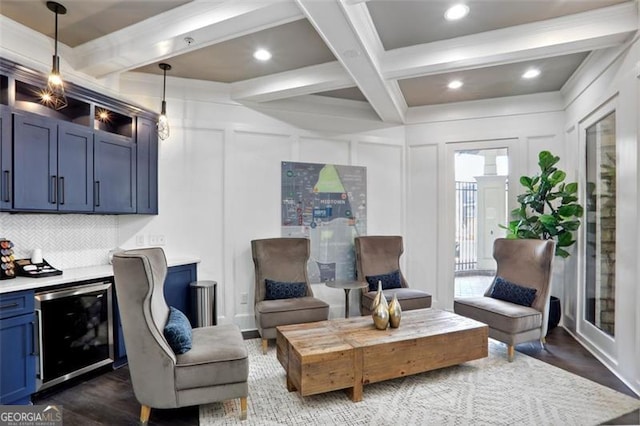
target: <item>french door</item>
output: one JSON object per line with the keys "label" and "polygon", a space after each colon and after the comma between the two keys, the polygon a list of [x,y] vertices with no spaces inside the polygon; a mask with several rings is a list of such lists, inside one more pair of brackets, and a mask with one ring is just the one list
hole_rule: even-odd
{"label": "french door", "polygon": [[449,266],[441,269],[440,283],[447,288],[440,288],[439,294],[448,296],[444,306],[452,306],[454,297],[482,295],[495,275],[495,263],[492,256],[493,240],[506,234],[500,226],[508,224],[508,212],[515,203],[515,196],[508,193],[508,181],[515,181],[510,174],[513,168],[510,164],[510,156],[518,139],[487,140],[486,141],[454,142],[446,145],[447,166],[445,207],[440,213],[440,222],[444,227],[443,237],[440,243],[444,262]]}

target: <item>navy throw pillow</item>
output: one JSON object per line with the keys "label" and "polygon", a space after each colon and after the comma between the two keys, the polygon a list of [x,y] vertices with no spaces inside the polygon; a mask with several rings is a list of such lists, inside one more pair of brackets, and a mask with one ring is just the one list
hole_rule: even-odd
{"label": "navy throw pillow", "polygon": [[271,300],[304,297],[307,291],[305,282],[281,282],[268,279],[265,279],[266,292],[265,295],[265,300]]}
{"label": "navy throw pillow", "polygon": [[499,276],[497,276],[490,297],[506,301],[525,306],[531,306],[535,298],[537,290],[536,289],[522,286],[512,283]]}
{"label": "navy throw pillow", "polygon": [[402,287],[401,282],[401,275],[399,270],[389,272],[391,273],[369,276],[365,277],[369,285],[369,291],[377,291],[378,287],[378,281],[382,281],[382,288],[383,290]]}
{"label": "navy throw pillow", "polygon": [[184,354],[192,348],[192,329],[188,319],[181,311],[171,306],[168,320],[163,331],[165,337],[175,354]]}

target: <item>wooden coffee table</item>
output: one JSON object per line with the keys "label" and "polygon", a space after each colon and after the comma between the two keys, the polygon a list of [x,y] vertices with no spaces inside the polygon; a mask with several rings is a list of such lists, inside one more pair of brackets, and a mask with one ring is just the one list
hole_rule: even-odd
{"label": "wooden coffee table", "polygon": [[378,330],[374,327],[371,317],[367,316],[277,327],[277,358],[286,371],[287,390],[297,391],[303,396],[345,389],[354,402],[362,401],[363,385],[414,374],[454,365],[488,356],[488,325],[450,312],[433,309],[423,309],[403,312],[400,327],[396,329]]}

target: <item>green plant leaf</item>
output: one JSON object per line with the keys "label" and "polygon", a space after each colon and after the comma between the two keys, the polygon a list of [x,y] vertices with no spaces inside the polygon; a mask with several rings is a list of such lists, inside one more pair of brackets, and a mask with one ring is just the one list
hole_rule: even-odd
{"label": "green plant leaf", "polygon": [[576,204],[566,204],[568,205],[563,205],[559,207],[557,211],[560,216],[564,217],[568,217],[575,216],[577,213],[580,206]]}
{"label": "green plant leaf", "polygon": [[539,221],[546,226],[548,225],[555,226],[557,223],[557,219],[552,215],[548,214],[544,214],[539,216]]}
{"label": "green plant leaf", "polygon": [[526,176],[522,176],[521,175],[520,180],[521,185],[527,188],[532,188],[532,179]]}
{"label": "green plant leaf", "polygon": [[557,170],[553,172],[553,173],[550,177],[549,181],[552,186],[556,186],[566,178],[566,173],[561,170]]}
{"label": "green plant leaf", "polygon": [[[576,182],[565,183],[566,173],[555,166],[561,159],[547,151],[541,151],[538,157],[539,173],[532,176],[521,176],[520,181],[524,191],[516,196],[520,207],[511,212],[512,221],[503,229],[508,229],[507,238],[521,238],[552,239],[556,241],[556,255],[563,257],[569,256],[569,252],[563,249],[575,243],[573,232],[579,229],[581,222],[576,219],[584,215],[584,209],[578,202],[578,186]],[[592,198],[594,185],[587,183],[587,189],[592,189],[588,196]],[[612,178],[615,176],[612,170]],[[603,202],[608,203],[605,198]]]}
{"label": "green plant leaf", "polygon": [[573,244],[575,241],[573,240],[571,232],[565,231],[563,231],[557,234],[557,245],[561,247],[567,247]]}
{"label": "green plant leaf", "polygon": [[568,183],[564,188],[564,192],[566,192],[568,194],[573,194],[577,193],[578,189],[578,184],[575,182],[571,182],[573,183]]}
{"label": "green plant leaf", "polygon": [[580,224],[580,221],[576,220],[572,220],[570,221],[566,221],[559,223],[559,225],[568,231],[575,231],[579,228]]}
{"label": "green plant leaf", "polygon": [[556,157],[552,155],[549,151],[541,151],[539,154],[539,160],[538,164],[542,170],[548,169],[558,162],[560,157]]}

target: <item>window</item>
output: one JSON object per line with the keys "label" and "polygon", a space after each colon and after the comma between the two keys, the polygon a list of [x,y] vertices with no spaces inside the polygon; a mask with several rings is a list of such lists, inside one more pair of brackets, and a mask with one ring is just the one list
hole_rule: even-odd
{"label": "window", "polygon": [[616,120],[615,110],[586,129],[586,215],[585,219],[586,231],[585,296],[585,319],[592,324],[611,336],[615,336],[615,273],[616,251],[616,139],[615,126]]}

